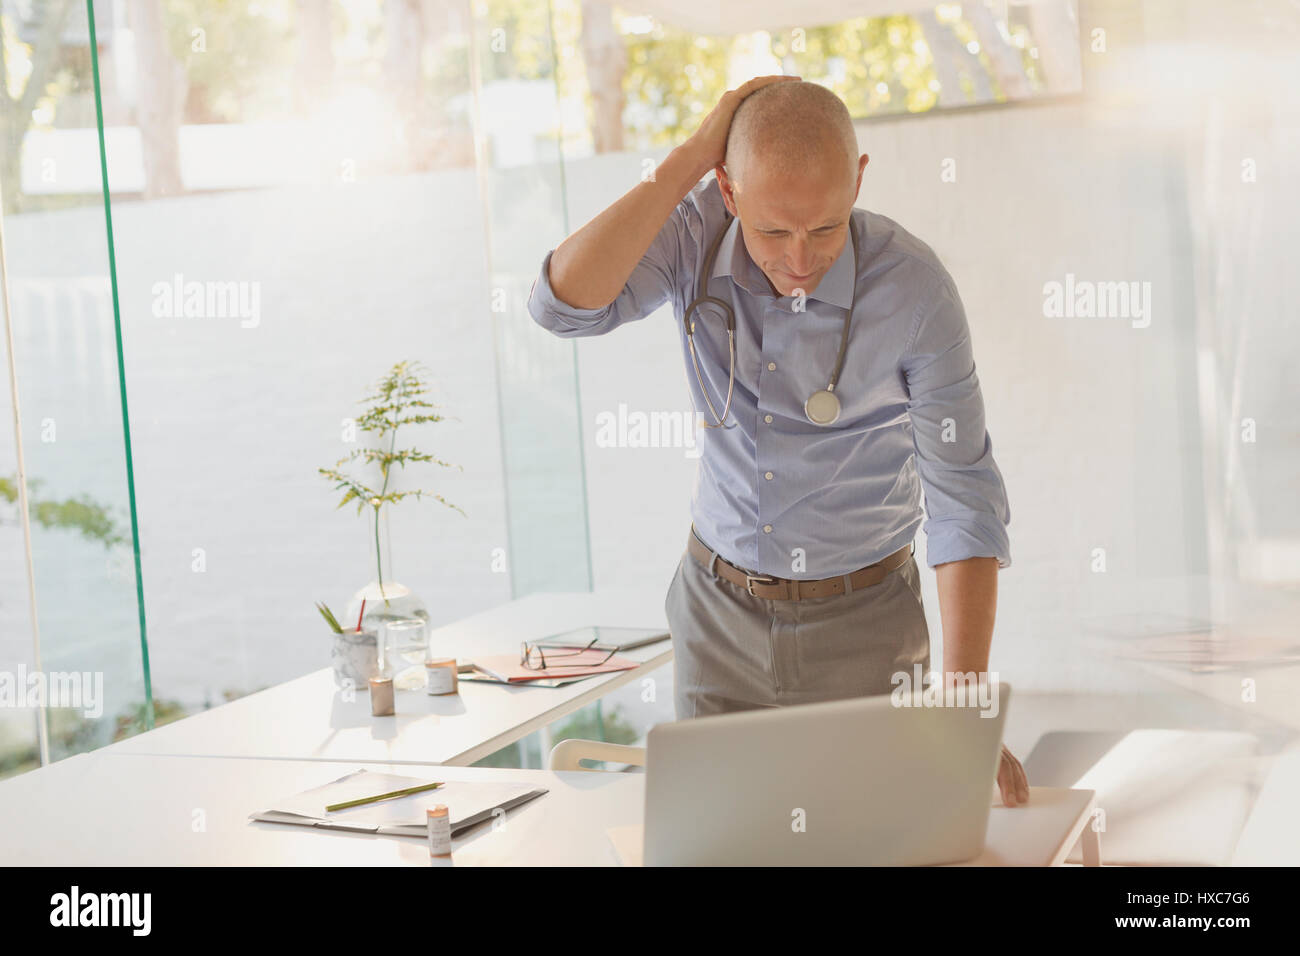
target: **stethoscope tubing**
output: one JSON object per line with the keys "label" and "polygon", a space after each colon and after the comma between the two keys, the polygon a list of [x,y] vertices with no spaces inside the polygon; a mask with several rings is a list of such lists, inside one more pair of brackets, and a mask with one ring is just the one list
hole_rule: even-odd
{"label": "stethoscope tubing", "polygon": [[[700,390],[717,424],[703,423],[706,428],[733,427],[724,424],[731,407],[734,389],[736,362],[736,326],[734,310],[729,302],[707,294],[708,284],[721,242],[730,228],[733,217],[729,213],[710,246],[703,268],[697,280],[696,297],[684,310],[683,319],[692,364]],[[722,414],[719,416],[703,380],[694,343],[695,319],[691,316],[707,303],[721,308],[728,335],[729,351],[729,370],[727,394]],[[856,302],[856,283],[859,252],[857,236],[850,221],[849,230],[854,252],[854,290],[849,308],[844,317],[840,343],[835,366],[825,391],[833,397],[842,371],[846,355],[852,315]],[[835,401],[835,415],[826,422],[817,422],[809,413],[805,402],[805,413],[814,424],[832,424],[838,417],[839,401]]]}

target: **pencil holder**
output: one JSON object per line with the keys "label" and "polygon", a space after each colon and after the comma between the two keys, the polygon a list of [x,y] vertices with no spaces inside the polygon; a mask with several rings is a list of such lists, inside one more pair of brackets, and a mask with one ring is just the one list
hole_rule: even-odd
{"label": "pencil holder", "polygon": [[379,675],[377,631],[371,630],[347,631],[335,635],[331,654],[335,680],[337,686],[365,687],[370,678]]}

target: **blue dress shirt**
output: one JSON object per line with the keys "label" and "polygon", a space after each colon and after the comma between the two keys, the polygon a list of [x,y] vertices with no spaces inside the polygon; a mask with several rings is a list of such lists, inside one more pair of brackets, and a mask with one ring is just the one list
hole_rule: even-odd
{"label": "blue dress shirt", "polygon": [[[852,241],[847,236],[843,251],[797,312],[794,297],[777,296],[746,250],[738,219],[733,219],[717,253],[708,292],[733,304],[736,324],[736,374],[729,428],[698,429],[699,467],[692,505],[693,522],[701,538],[729,562],[754,573],[806,580],[841,575],[873,563],[911,542],[923,519],[920,494],[924,491],[929,566],[975,557],[997,557],[1000,568],[1010,565],[1007,492],[992,453],[965,312],[952,279],[931,248],[885,216],[855,207],[850,222],[858,237],[861,257],[855,273]],[[671,301],[677,322],[694,408],[713,424],[690,362],[682,313],[696,295],[697,275],[726,213],[716,179],[703,180],[678,204],[615,300],[602,309],[573,308],[556,297],[549,283],[549,251],[527,302],[531,317],[544,328],[562,337],[604,334]],[[725,323],[718,309],[697,312],[695,343],[702,375],[719,414],[726,398],[729,361]],[[805,417],[804,402],[813,392],[827,387],[856,285],[857,292],[843,371],[836,392],[843,408],[832,426],[815,426]]]}

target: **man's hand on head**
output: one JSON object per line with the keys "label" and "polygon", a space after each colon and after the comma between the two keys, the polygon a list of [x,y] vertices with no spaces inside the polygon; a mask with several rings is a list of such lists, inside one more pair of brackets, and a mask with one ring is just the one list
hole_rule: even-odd
{"label": "man's hand on head", "polygon": [[800,76],[769,75],[754,78],[736,89],[726,92],[715,107],[705,118],[698,129],[682,146],[695,158],[700,169],[706,171],[724,163],[729,130],[736,110],[744,99],[757,90],[772,83],[801,80]]}

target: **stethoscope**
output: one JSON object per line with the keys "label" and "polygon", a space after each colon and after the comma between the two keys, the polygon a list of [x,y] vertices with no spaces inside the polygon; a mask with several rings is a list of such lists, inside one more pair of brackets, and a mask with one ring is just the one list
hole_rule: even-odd
{"label": "stethoscope", "polygon": [[[728,302],[707,294],[709,280],[720,244],[730,226],[733,217],[728,213],[725,221],[711,244],[703,269],[697,280],[697,296],[687,307],[683,316],[690,355],[698,384],[716,424],[702,423],[706,428],[731,427],[723,424],[730,410],[734,388],[736,361],[735,334],[736,327],[734,311]],[[717,412],[702,378],[693,339],[696,324],[691,314],[708,302],[723,309],[727,328],[729,355],[729,374],[726,399],[721,417]],[[826,388],[814,392],[804,403],[805,415],[811,423],[821,426],[831,425],[839,418],[841,407],[838,397],[834,394],[842,369],[847,348],[851,319],[856,299],[856,284],[858,256],[858,240],[850,222],[849,229],[854,251],[854,272],[855,286],[849,310],[845,314],[840,345],[834,370]]]}

